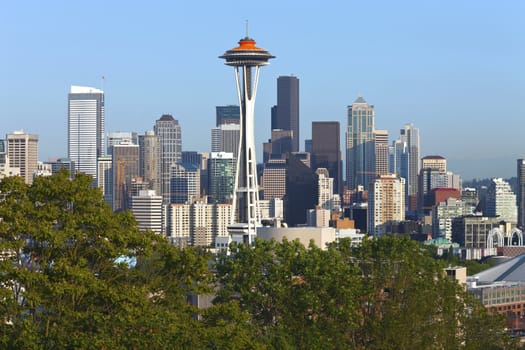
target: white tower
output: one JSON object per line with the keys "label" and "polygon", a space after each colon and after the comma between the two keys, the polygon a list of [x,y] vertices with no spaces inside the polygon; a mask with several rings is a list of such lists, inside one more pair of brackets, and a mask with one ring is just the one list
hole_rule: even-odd
{"label": "white tower", "polygon": [[260,225],[260,215],[258,205],[258,193],[255,144],[254,137],[254,110],[260,67],[268,64],[268,60],[274,57],[269,52],[255,46],[256,42],[248,36],[239,41],[239,46],[227,51],[220,57],[226,60],[225,64],[234,67],[240,110],[240,135],[233,200],[232,223],[229,227],[229,231],[234,241],[251,244],[256,234],[256,227]]}
{"label": "white tower", "polygon": [[97,172],[97,161],[98,157],[102,156],[106,153],[105,141],[104,91],[91,87],[71,86],[70,92],[68,96],[68,158],[75,163],[75,170],[92,176],[96,180]]}

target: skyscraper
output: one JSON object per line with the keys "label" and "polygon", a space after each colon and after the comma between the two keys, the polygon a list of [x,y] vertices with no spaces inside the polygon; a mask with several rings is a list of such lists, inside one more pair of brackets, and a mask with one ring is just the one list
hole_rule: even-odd
{"label": "skyscraper", "polygon": [[91,175],[96,181],[97,171],[97,161],[98,157],[105,155],[105,124],[104,101],[104,91],[91,87],[71,86],[70,92],[68,96],[68,158],[75,163],[76,170]]}
{"label": "skyscraper", "polygon": [[234,192],[235,168],[235,160],[232,153],[220,152],[212,152],[209,160],[208,169],[208,194],[210,198],[209,203],[231,203]]}
{"label": "skyscraper", "polygon": [[342,164],[340,142],[340,124],[336,121],[317,121],[312,123],[312,139],[311,166],[314,171],[319,168],[324,168],[328,170],[328,177],[333,179],[333,193],[342,194]]}
{"label": "skyscraper", "polygon": [[512,223],[517,223],[517,216],[516,195],[513,193],[509,183],[501,178],[493,178],[488,187],[486,202],[486,216],[498,216],[500,220]]}
{"label": "skyscraper", "polygon": [[258,205],[259,198],[258,191],[254,128],[254,111],[260,67],[268,64],[269,59],[274,58],[269,52],[258,47],[253,39],[246,37],[239,41],[239,46],[227,51],[220,57],[226,60],[225,64],[234,67],[238,95],[240,107],[240,123],[241,127],[239,152],[236,169],[236,176],[233,201],[232,216],[232,224],[229,229],[233,240],[242,241],[250,244],[256,233],[256,227],[261,225],[260,213]]}
{"label": "skyscraper", "polygon": [[175,204],[185,204],[194,202],[200,198],[200,168],[194,164],[186,163],[179,163],[171,167],[171,173],[170,177],[171,181],[170,190],[171,196],[170,203]]}
{"label": "skyscraper", "polygon": [[144,182],[148,183],[148,188],[155,191],[156,195],[162,195],[161,188],[161,148],[160,137],[150,130],[145,133],[146,134],[138,136],[139,152],[139,176],[141,176]]}
{"label": "skyscraper", "polygon": [[33,175],[38,167],[38,135],[34,134],[28,134],[21,131],[15,131],[11,134],[7,134],[6,141],[7,139],[7,157],[9,160],[9,168],[19,168],[20,175],[24,180],[26,184],[33,184]]}
{"label": "skyscraper", "polygon": [[375,161],[374,114],[374,106],[368,104],[362,97],[358,97],[354,102],[347,110],[346,154],[346,174],[347,188],[351,190],[356,188],[361,185],[367,188],[371,180],[376,176]]}
{"label": "skyscraper", "polygon": [[461,179],[459,175],[447,171],[446,158],[434,155],[432,156],[426,156],[421,159],[421,168],[418,180],[418,194],[417,205],[419,218],[422,219],[426,216],[431,214],[431,209],[434,204],[434,197],[432,190],[441,188],[442,189],[450,188],[460,191],[462,187],[461,183]]}
{"label": "skyscraper", "polygon": [[290,130],[274,129],[271,132],[271,138],[268,142],[263,144],[263,162],[265,163],[271,159],[286,159],[288,155],[292,151],[293,131]]}
{"label": "skyscraper", "polygon": [[[393,162],[391,171],[406,179],[405,195],[406,205],[409,206],[409,203],[415,203],[416,201],[418,190],[418,176],[420,172],[420,148],[419,129],[414,127],[412,124],[406,124],[402,130],[401,128],[399,138],[392,143],[393,149],[392,160]],[[414,206],[407,208],[410,210],[415,210]]]}
{"label": "skyscraper", "polygon": [[132,187],[132,181],[138,177],[139,171],[139,146],[129,143],[124,143],[112,146],[112,160],[113,198],[112,202],[114,211],[129,209]]}
{"label": "skyscraper", "polygon": [[376,175],[385,175],[389,174],[389,158],[388,131],[386,130],[374,130],[375,155],[376,160],[375,163],[375,169]]}
{"label": "skyscraper", "polygon": [[225,106],[216,106],[216,127],[225,124],[240,124],[240,113],[239,106],[235,105],[229,105]]}
{"label": "skyscraper", "polygon": [[113,184],[112,161],[112,155],[98,157],[97,163],[97,186],[101,191],[103,195],[104,201],[113,207]]}
{"label": "skyscraper", "polygon": [[181,160],[182,147],[181,132],[181,128],[177,120],[174,119],[172,115],[164,114],[156,121],[154,128],[155,135],[159,136],[161,148],[160,154],[161,172],[161,194],[163,198],[163,203],[166,204],[170,202],[170,167],[175,164],[179,163]]}
{"label": "skyscraper", "polygon": [[211,135],[211,139],[212,143],[211,152],[224,152],[233,153],[235,158],[237,158],[239,148],[240,130],[240,124],[221,124],[219,127],[212,128]]}
{"label": "skyscraper", "polygon": [[122,143],[127,143],[138,144],[138,136],[136,132],[123,132],[117,131],[119,132],[108,132],[107,137],[106,143],[107,149],[107,153],[105,154],[109,155],[112,153],[111,148],[114,145]]}
{"label": "skyscraper", "polygon": [[518,217],[518,227],[523,228],[525,224],[525,159],[517,159],[517,195]]}
{"label": "skyscraper", "polygon": [[318,176],[318,206],[323,209],[332,210],[333,208],[333,193],[334,179],[329,176],[329,171],[325,168],[317,168],[316,173]]}
{"label": "skyscraper", "polygon": [[282,199],[286,192],[286,159],[270,159],[268,162],[264,163],[264,167],[262,179],[262,183],[264,196],[264,200],[270,200],[274,198]]}
{"label": "skyscraper", "polygon": [[293,131],[292,138],[292,152],[299,152],[299,79],[294,76],[280,76],[277,80],[277,105],[272,108],[272,117],[271,126],[272,130],[276,129],[289,130]]}
{"label": "skyscraper", "polygon": [[307,220],[307,210],[315,208],[318,202],[318,175],[302,161],[293,155],[286,160],[286,194],[284,198],[284,204],[285,208],[284,213],[286,223],[290,226],[295,226],[305,224]]}

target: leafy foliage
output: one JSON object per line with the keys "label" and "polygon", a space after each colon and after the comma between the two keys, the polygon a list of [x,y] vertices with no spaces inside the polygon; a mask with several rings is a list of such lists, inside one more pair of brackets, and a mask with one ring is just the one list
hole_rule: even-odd
{"label": "leafy foliage", "polygon": [[[323,249],[311,244],[306,248],[297,241],[257,241],[254,246],[232,245],[230,255],[213,256],[199,248],[176,249],[162,237],[149,232],[139,232],[133,216],[128,212],[113,213],[103,201],[98,189],[91,188],[91,178],[80,174],[71,181],[65,172],[51,177],[38,177],[30,187],[17,177],[0,180],[0,307],[3,317],[0,327],[0,349],[189,349],[326,349],[511,349],[515,345],[505,332],[502,320],[491,315],[459,286],[448,279],[442,271],[443,264],[417,243],[400,237],[365,240],[361,247],[355,247],[346,239]],[[203,311],[187,303],[189,294],[216,294],[215,304]]]}
{"label": "leafy foliage", "polygon": [[[208,267],[209,256],[203,252],[192,249],[181,251],[170,246],[163,238],[150,233],[139,232],[133,216],[129,212],[115,213],[103,202],[99,190],[90,187],[92,179],[81,174],[71,181],[65,172],[51,177],[37,177],[32,186],[28,186],[18,177],[4,179],[0,184],[0,192],[3,196],[0,206],[0,250],[3,254],[0,264],[1,271],[0,280],[0,302],[5,322],[0,323],[1,348],[27,348],[56,349],[65,348],[173,348],[166,345],[184,341],[193,325],[199,324],[194,318],[195,310],[185,301],[188,292],[208,292],[211,276]],[[136,261],[136,266],[131,266],[129,261]]]}

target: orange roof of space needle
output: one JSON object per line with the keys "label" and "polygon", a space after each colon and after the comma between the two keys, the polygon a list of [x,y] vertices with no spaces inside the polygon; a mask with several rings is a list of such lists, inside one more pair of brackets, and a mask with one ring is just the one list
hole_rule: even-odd
{"label": "orange roof of space needle", "polygon": [[239,46],[236,47],[225,52],[220,58],[226,59],[225,65],[236,66],[258,66],[267,65],[269,59],[274,58],[269,52],[263,49],[256,46],[255,40],[246,36],[238,42]]}
{"label": "orange roof of space needle", "polygon": [[235,48],[231,49],[236,51],[241,50],[257,50],[262,51],[264,50],[260,48],[255,46],[256,44],[255,40],[251,39],[253,38],[245,37],[239,41],[239,46]]}

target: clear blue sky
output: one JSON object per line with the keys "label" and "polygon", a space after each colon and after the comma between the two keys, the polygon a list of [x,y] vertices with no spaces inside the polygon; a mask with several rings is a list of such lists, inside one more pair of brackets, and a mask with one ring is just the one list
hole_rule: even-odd
{"label": "clear blue sky", "polygon": [[346,107],[360,95],[376,107],[375,129],[389,129],[391,139],[397,138],[401,126],[409,122],[420,128],[422,155],[438,154],[448,158],[449,169],[465,177],[515,176],[516,160],[525,156],[525,1],[464,1],[460,0],[410,1],[147,1],[4,1],[0,6],[0,122],[0,136],[19,128],[40,135],[40,159],[67,155],[67,95],[70,85],[96,86],[106,91],[106,131],[143,131],[150,129],[162,113],[171,113],[182,125],[184,150],[209,151],[210,130],[215,121],[215,105],[237,104],[232,70],[217,57],[234,46],[245,33],[245,20],[249,19],[249,35],[278,58],[262,71],[256,105],[256,127],[257,147],[270,136],[270,107],[276,103],[276,77],[294,74],[300,79],[300,117],[302,139],[310,137],[312,120],[340,120],[343,137],[346,124]]}

